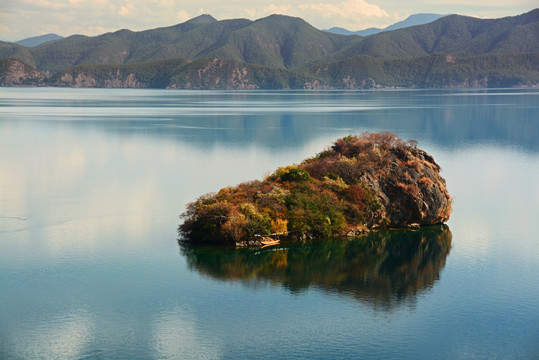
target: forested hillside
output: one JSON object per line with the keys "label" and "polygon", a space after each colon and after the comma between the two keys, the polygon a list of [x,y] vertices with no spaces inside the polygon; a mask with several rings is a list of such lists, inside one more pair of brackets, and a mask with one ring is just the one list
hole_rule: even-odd
{"label": "forested hillside", "polygon": [[[138,32],[122,30],[93,37],[77,35],[32,47],[26,47],[12,43],[0,42],[0,59],[15,59],[43,73],[42,83],[59,86],[209,88],[329,88],[404,87],[532,86],[539,85],[539,8],[522,15],[497,19],[480,19],[456,15],[446,16],[431,23],[385,32],[367,37],[338,35],[318,30],[299,18],[276,15],[257,20],[238,19],[218,21],[209,15],[203,15],[178,25]],[[9,67],[4,67],[3,78],[10,77]]]}

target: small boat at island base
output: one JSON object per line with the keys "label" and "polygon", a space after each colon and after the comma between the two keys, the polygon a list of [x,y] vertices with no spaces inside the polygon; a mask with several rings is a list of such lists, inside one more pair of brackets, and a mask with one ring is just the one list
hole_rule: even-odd
{"label": "small boat at island base", "polygon": [[263,236],[262,238],[261,236],[260,242],[262,245],[262,247],[264,247],[276,245],[280,243],[280,240],[278,239],[274,239],[270,237]]}

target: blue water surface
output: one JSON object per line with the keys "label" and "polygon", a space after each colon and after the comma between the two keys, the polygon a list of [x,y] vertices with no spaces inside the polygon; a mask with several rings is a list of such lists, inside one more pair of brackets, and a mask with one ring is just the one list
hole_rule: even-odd
{"label": "blue water surface", "polygon": [[[339,359],[539,359],[539,89],[512,89],[327,91],[192,91],[19,88],[0,88],[0,359]],[[184,249],[177,244],[177,228],[186,204],[201,195],[248,180],[261,179],[280,166],[297,163],[325,149],[339,137],[368,131],[393,131],[405,140],[414,139],[439,162],[455,206],[446,228],[385,233],[361,240],[288,245],[256,251],[227,249]]]}

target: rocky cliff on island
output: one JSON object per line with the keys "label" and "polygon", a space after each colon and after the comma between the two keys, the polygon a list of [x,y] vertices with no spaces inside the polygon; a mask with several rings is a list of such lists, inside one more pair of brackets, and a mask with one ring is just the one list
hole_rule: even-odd
{"label": "rocky cliff on island", "polygon": [[376,228],[417,228],[421,226],[442,223],[448,220],[451,212],[451,198],[447,190],[445,181],[440,175],[440,167],[429,154],[418,148],[415,141],[405,142],[392,133],[365,133],[359,136],[348,136],[337,140],[330,148],[299,164],[280,168],[263,180],[257,180],[222,189],[218,192],[204,195],[188,205],[186,210],[181,216],[184,220],[179,229],[180,240],[186,243],[214,243],[241,246],[262,244],[260,240],[271,235],[294,239],[325,238],[336,236],[356,236]]}

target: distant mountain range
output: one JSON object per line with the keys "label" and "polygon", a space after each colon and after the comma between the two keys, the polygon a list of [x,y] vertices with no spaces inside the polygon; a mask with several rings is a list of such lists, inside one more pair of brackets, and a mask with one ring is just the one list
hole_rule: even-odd
{"label": "distant mountain range", "polygon": [[50,33],[52,34],[49,34],[38,36],[28,38],[15,42],[16,44],[28,47],[34,47],[50,41],[58,40],[63,39],[63,37],[55,34]]}
{"label": "distant mountain range", "polygon": [[339,27],[333,27],[324,31],[342,35],[351,35],[368,36],[380,33],[380,32],[400,29],[412,26],[421,25],[429,23],[447,15],[443,15],[428,13],[422,13],[420,14],[415,14],[410,16],[404,20],[396,23],[384,28],[369,28],[362,30],[356,31],[352,31]]}
{"label": "distant mountain range", "polygon": [[218,21],[209,15],[203,15],[178,25],[137,32],[122,30],[93,37],[77,35],[31,47],[0,41],[0,86],[33,85],[102,87],[143,87],[209,89],[306,88],[432,87],[538,86],[539,82],[539,8],[522,15],[497,19],[480,19],[456,15],[449,15],[429,23],[380,33],[365,37],[340,35],[316,29],[300,18],[276,15],[257,20],[237,19]]}
{"label": "distant mountain range", "polygon": [[[369,36],[384,31],[394,30],[411,26],[419,25],[431,22],[446,15],[432,14],[424,13],[426,14],[415,14],[410,16],[404,20],[382,29],[378,28],[370,28],[358,31],[350,31],[346,29],[338,27],[334,27],[325,31],[337,34],[346,35],[352,35]],[[21,40],[15,42],[16,44],[28,47],[34,47],[50,41],[59,40],[65,38],[56,34],[51,33],[44,35],[31,37]]]}

